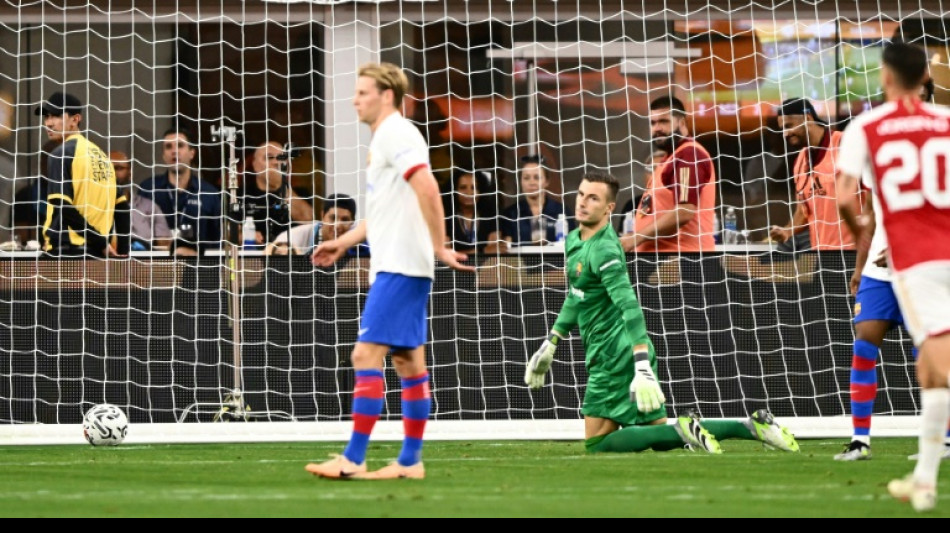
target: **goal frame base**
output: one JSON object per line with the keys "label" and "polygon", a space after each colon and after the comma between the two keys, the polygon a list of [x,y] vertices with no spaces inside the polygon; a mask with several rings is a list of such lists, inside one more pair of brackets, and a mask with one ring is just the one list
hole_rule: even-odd
{"label": "goal frame base", "polygon": [[[296,442],[346,442],[352,430],[352,423],[348,421],[302,422],[270,422],[249,420],[212,423],[182,423],[130,424],[130,431],[123,445],[199,443]],[[577,420],[450,421],[436,420],[427,422],[425,437],[428,441],[503,440],[583,440],[585,422]],[[53,445],[86,444],[80,424],[19,424],[0,426],[0,445]],[[832,417],[793,417],[780,419],[798,439],[847,438],[852,434],[851,416]],[[873,437],[916,437],[920,423],[920,416],[879,416],[874,419]],[[403,427],[401,421],[380,421],[375,427],[372,439],[376,441],[398,441],[403,439]]]}

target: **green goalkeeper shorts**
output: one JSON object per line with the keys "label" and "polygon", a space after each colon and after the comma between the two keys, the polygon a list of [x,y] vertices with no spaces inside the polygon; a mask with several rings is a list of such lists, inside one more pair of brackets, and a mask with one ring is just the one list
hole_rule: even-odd
{"label": "green goalkeeper shorts", "polygon": [[[629,341],[624,338],[610,343],[604,343],[595,350],[588,351],[588,380],[581,413],[585,416],[613,420],[623,427],[646,424],[667,417],[665,405],[654,411],[646,413],[640,413],[635,402],[631,401],[629,388],[634,376],[634,359]],[[650,344],[650,359],[654,374],[657,375],[657,363],[654,347]]]}

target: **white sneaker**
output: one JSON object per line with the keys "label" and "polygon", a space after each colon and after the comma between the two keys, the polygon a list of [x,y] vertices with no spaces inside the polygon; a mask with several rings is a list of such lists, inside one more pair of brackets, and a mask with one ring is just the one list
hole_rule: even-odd
{"label": "white sneaker", "polygon": [[0,251],[8,252],[12,252],[21,250],[21,246],[19,242],[15,240],[11,240],[1,243],[0,244]]}
{"label": "white sneaker", "polygon": [[887,485],[888,491],[892,497],[902,501],[909,501],[916,512],[926,512],[934,509],[936,505],[937,495],[935,486],[924,485],[916,482],[913,478],[913,474],[909,474],[903,478],[892,480]]}

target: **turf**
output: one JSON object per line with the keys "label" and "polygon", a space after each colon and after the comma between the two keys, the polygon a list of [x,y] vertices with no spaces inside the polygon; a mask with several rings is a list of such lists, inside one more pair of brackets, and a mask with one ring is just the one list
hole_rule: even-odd
{"label": "turf", "polygon": [[[108,449],[85,446],[7,446],[0,461],[0,517],[905,517],[918,516],[908,505],[891,499],[886,493],[886,481],[910,472],[914,464],[906,455],[916,452],[916,439],[877,438],[872,461],[841,463],[831,459],[846,443],[842,440],[804,440],[799,455],[766,450],[757,442],[725,440],[723,456],[682,451],[588,455],[580,442],[549,441],[485,442],[429,442],[425,448],[427,479],[378,482],[322,480],[304,472],[305,463],[319,461],[342,449],[339,443],[289,443],[123,446]],[[371,469],[381,467],[398,453],[398,442],[372,443],[368,463]],[[939,487],[941,498],[933,517],[950,517],[950,481],[945,470]]]}

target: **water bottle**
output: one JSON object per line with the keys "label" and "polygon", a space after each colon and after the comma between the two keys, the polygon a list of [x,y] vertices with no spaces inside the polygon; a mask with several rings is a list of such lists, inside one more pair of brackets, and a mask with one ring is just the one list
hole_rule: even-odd
{"label": "water bottle", "polygon": [[566,238],[568,228],[565,214],[561,213],[557,217],[555,225],[556,242],[564,242]]}
{"label": "water bottle", "polygon": [[627,235],[634,233],[635,223],[634,215],[633,211],[629,211],[624,215],[623,228],[623,234]]}
{"label": "water bottle", "polygon": [[534,245],[542,245],[546,235],[546,227],[542,214],[532,218],[532,229],[531,240]]}
{"label": "water bottle", "polygon": [[722,238],[720,221],[717,213],[713,212],[713,228],[714,240],[715,244],[722,244]]}
{"label": "water bottle", "polygon": [[242,230],[242,240],[245,249],[254,249],[257,247],[256,236],[256,226],[253,217],[249,216],[245,218]]}
{"label": "water bottle", "polygon": [[726,211],[723,222],[723,239],[722,237],[723,244],[732,245],[737,243],[737,237],[738,233],[737,228],[737,217],[734,207],[730,206]]}

